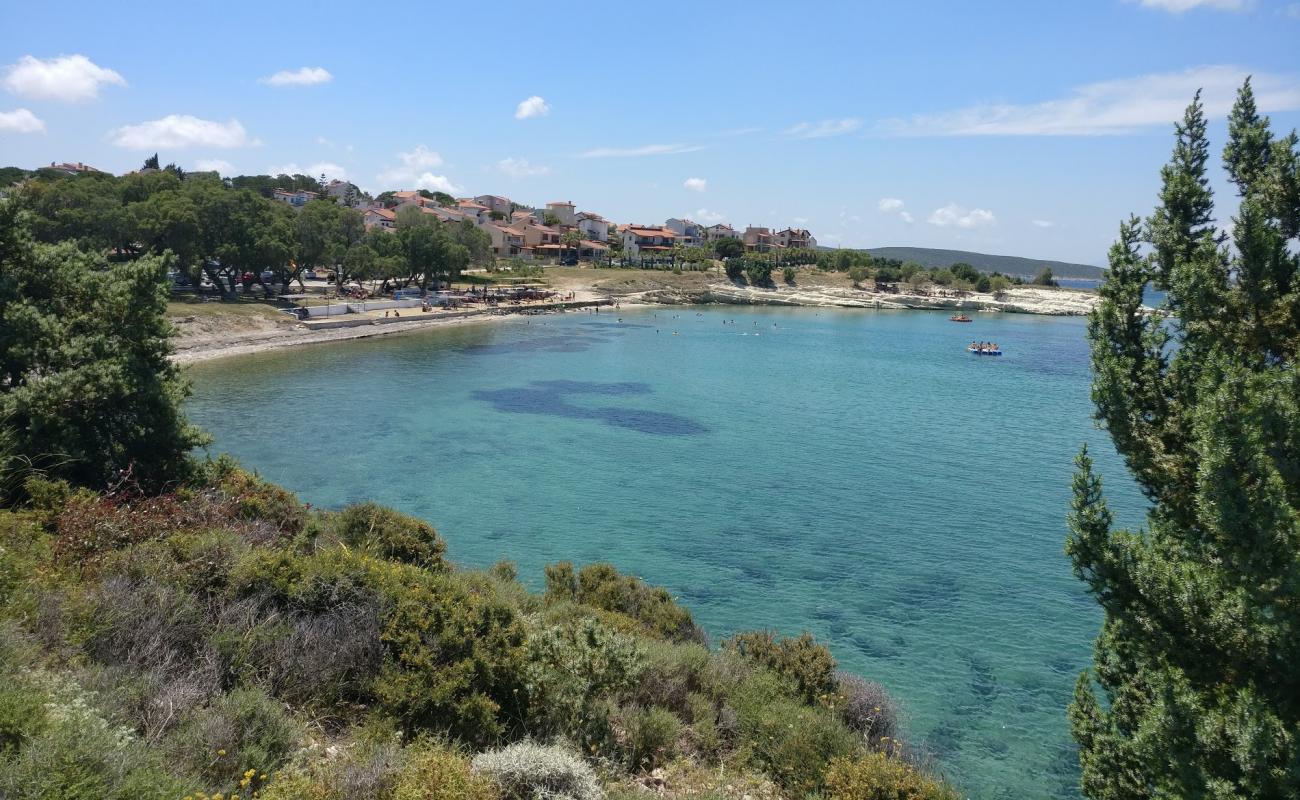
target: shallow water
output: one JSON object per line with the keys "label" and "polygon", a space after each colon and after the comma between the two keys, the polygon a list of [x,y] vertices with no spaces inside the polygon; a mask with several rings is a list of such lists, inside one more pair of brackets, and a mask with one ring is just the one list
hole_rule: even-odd
{"label": "shallow water", "polygon": [[[1083,319],[988,314],[962,326],[932,312],[782,310],[744,307],[642,311],[551,316],[293,350],[195,366],[190,414],[226,450],[314,504],[331,507],[371,498],[432,521],[446,537],[453,560],[477,567],[510,557],[534,586],[547,562],[606,560],[674,591],[715,639],[740,629],[771,627],[793,635],[807,629],[831,646],[841,665],[884,683],[907,707],[909,740],[928,749],[957,784],[973,798],[1074,797],[1077,769],[1065,715],[1075,677],[1088,662],[1100,612],[1071,574],[1062,550],[1073,457],[1082,441],[1090,444],[1120,522],[1137,523],[1144,505],[1105,437],[1091,422]],[[966,353],[971,339],[996,340],[1007,353],[999,359]]]}

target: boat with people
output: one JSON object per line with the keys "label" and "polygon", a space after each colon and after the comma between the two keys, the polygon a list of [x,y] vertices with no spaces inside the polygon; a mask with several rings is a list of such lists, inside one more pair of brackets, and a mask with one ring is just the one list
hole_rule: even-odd
{"label": "boat with people", "polygon": [[972,322],[972,318],[969,317],[960,312],[950,316],[949,320],[955,322],[967,323]]}
{"label": "boat with people", "polygon": [[967,351],[977,355],[986,356],[1001,356],[1003,352],[998,344],[989,342],[973,342],[967,347]]}

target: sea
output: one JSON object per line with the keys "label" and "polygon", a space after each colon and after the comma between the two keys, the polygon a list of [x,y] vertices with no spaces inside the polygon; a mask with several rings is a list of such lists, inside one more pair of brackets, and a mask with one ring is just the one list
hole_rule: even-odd
{"label": "sea", "polygon": [[[372,499],[431,521],[446,539],[451,560],[471,568],[511,559],[530,586],[541,587],[543,564],[605,561],[673,592],[717,643],[737,631],[767,628],[792,636],[808,630],[829,646],[841,667],[882,683],[903,704],[907,744],[973,798],[1077,797],[1078,766],[1065,715],[1078,674],[1088,665],[1101,614],[1063,554],[1074,457],[1088,444],[1119,524],[1142,525],[1147,506],[1092,414],[1086,323],[1083,319],[976,312],[970,324],[952,323],[944,312],[735,307],[625,309],[529,317],[285,350],[194,365],[188,414],[215,437],[212,452],[226,452],[319,508]],[[1003,357],[976,356],[965,349],[971,341],[997,342]]]}

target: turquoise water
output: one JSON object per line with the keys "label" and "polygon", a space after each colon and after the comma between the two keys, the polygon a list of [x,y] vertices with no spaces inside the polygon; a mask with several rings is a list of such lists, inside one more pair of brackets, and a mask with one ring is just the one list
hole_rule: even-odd
{"label": "turquoise water", "polygon": [[[319,506],[374,499],[431,520],[447,538],[453,560],[478,567],[509,557],[535,586],[545,562],[608,560],[676,593],[716,640],[736,630],[769,627],[793,634],[808,630],[830,645],[841,665],[882,682],[906,704],[909,741],[930,751],[946,773],[973,798],[1074,797],[1077,771],[1065,715],[1074,680],[1088,660],[1100,613],[1071,574],[1062,550],[1073,457],[1084,440],[1093,448],[1120,521],[1137,522],[1144,506],[1103,434],[1091,425],[1084,320],[981,314],[967,326],[930,312],[771,310],[746,308],[647,310],[540,317],[286,351],[196,366],[190,414],[216,437],[216,445]],[[1001,358],[974,357],[963,349],[972,338],[997,341],[1008,354]]]}

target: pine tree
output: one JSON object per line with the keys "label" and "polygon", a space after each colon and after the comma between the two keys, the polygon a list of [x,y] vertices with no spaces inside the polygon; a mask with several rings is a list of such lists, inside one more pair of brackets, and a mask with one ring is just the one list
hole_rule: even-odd
{"label": "pine tree", "polygon": [[[1233,108],[1223,164],[1240,197],[1230,247],[1214,225],[1214,202],[1206,174],[1209,146],[1199,93],[1177,128],[1173,157],[1163,171],[1159,206],[1145,225],[1135,218],[1124,223],[1109,255],[1111,271],[1089,325],[1097,416],[1152,505],[1145,530],[1116,530],[1086,449],[1079,457],[1066,553],[1105,613],[1093,669],[1080,676],[1069,718],[1080,749],[1083,792],[1090,798],[1300,797],[1300,372],[1300,259],[1294,254],[1298,205],[1296,136],[1273,142],[1267,118],[1259,117],[1248,81]],[[1168,293],[1168,320],[1144,312],[1140,304],[1148,281]]]}

